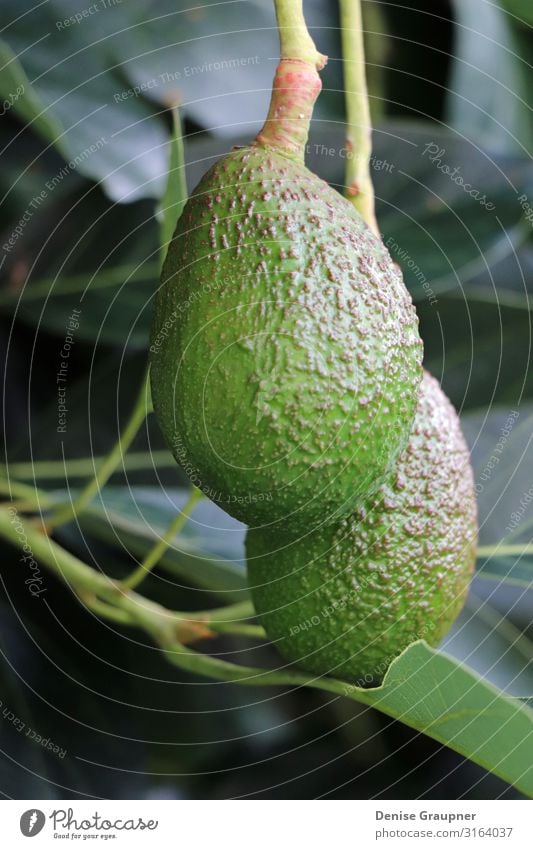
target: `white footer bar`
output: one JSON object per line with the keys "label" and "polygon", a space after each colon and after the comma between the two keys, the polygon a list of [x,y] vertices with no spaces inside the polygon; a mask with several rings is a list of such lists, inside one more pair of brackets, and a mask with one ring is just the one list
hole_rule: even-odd
{"label": "white footer bar", "polygon": [[3,847],[31,846],[35,848],[76,844],[97,846],[140,847],[206,849],[319,849],[337,845],[345,849],[365,849],[369,847],[423,849],[427,847],[514,847],[528,849],[533,846],[533,802],[527,801],[423,801],[267,801],[189,801],[185,800],[53,801],[26,800],[0,802],[0,821]]}

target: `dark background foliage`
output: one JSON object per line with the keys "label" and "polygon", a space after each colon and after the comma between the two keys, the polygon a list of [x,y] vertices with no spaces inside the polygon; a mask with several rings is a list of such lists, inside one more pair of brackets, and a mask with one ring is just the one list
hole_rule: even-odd
{"label": "dark background foliage", "polygon": [[[172,103],[181,104],[189,189],[219,154],[251,137],[264,117],[278,48],[271,0],[235,0],[208,6],[165,0],[111,2],[68,26],[64,20],[90,7],[86,0],[2,0],[0,89],[4,99],[23,86],[24,94],[4,108],[0,128],[1,245],[5,245],[23,220],[22,232],[1,256],[0,339],[4,361],[4,463],[11,476],[55,493],[78,487],[92,468],[71,461],[104,454],[114,442],[142,379],[158,262],[157,205],[165,185]],[[523,492],[531,486],[532,379],[529,370],[531,341],[532,231],[519,198],[525,194],[533,205],[531,78],[532,15],[529,0],[505,0],[500,6],[482,0],[378,2],[364,2],[375,153],[374,166],[378,218],[386,241],[392,238],[419,311],[427,364],[460,410],[480,481],[481,545],[500,543]],[[0,610],[0,699],[21,721],[68,752],[63,758],[46,751],[0,715],[0,793],[17,798],[111,797],[165,798],[292,797],[487,798],[520,795],[490,774],[424,736],[357,703],[303,689],[282,693],[204,681],[170,667],[143,635],[100,622],[62,583],[46,573],[46,595],[33,599],[22,581],[19,555],[2,542]],[[109,574],[125,575],[171,518],[185,480],[168,453],[151,418],[133,446],[135,460],[117,474],[80,523],[61,530],[61,542]],[[492,558],[488,572],[512,577],[505,582],[478,576],[466,609],[447,642],[447,649],[514,696],[531,695],[531,599],[526,590],[533,562],[526,556]],[[206,503],[188,530],[189,551],[171,552],[145,587],[147,593],[176,609],[193,609],[244,596],[243,528]],[[343,83],[336,3],[307,0],[309,26],[320,49],[330,57],[309,143],[308,165],[342,191],[344,176]],[[82,311],[69,363],[67,432],[57,433],[56,377],[68,319],[74,308]],[[224,637],[211,650],[252,664],[268,663],[273,650]],[[484,469],[512,410],[520,413],[496,472]],[[458,169],[479,194],[465,194],[424,150],[438,145],[441,162]],[[533,515],[529,507],[511,541],[529,543]],[[429,301],[421,275],[429,282],[436,299]]]}

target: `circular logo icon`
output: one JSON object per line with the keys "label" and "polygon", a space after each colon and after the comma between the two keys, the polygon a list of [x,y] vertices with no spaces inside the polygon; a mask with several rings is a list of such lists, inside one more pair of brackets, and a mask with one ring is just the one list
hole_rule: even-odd
{"label": "circular logo icon", "polygon": [[20,819],[20,828],[23,835],[27,837],[33,837],[40,833],[45,824],[46,818],[44,813],[38,809],[29,809],[23,813]]}

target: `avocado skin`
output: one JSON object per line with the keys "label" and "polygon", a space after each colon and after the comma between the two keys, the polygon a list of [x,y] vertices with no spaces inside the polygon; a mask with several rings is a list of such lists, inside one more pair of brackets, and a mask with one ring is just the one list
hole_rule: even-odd
{"label": "avocado skin", "polygon": [[406,450],[386,482],[349,516],[300,538],[275,539],[257,530],[247,533],[248,580],[259,620],[283,657],[310,672],[338,677],[362,686],[379,683],[391,661],[416,639],[424,639],[431,645],[437,645],[461,610],[475,563],[477,539],[477,510],[470,458],[455,411],[435,379],[425,372],[414,424]]}
{"label": "avocado skin", "polygon": [[398,269],[385,248],[344,198],[295,160],[273,150],[252,146],[235,150],[214,165],[202,179],[186,205],[169,248],[156,300],[151,342],[151,385],[155,413],[168,445],[192,482],[233,516],[251,525],[279,524],[302,530],[328,517],[345,514],[372,488],[377,486],[406,444],[420,386],[422,349],[415,310]]}

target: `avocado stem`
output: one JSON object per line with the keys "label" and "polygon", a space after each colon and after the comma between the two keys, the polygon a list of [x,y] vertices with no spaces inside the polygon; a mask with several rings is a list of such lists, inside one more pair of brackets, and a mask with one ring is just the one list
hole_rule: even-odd
{"label": "avocado stem", "polygon": [[327,57],[317,51],[305,23],[302,0],[275,0],[276,15],[280,41],[280,60],[275,73],[269,110],[264,126],[256,137],[255,144],[278,149],[290,156],[303,160],[313,108],[321,89],[321,82],[318,72],[327,63]]}
{"label": "avocado stem", "polygon": [[340,0],[341,31],[347,128],[346,185],[345,195],[376,235],[381,237],[375,214],[375,200],[374,189],[370,173],[370,158],[372,150],[371,123],[366,77],[361,0]]}
{"label": "avocado stem", "polygon": [[321,82],[316,68],[307,62],[297,59],[282,59],[277,67],[272,90],[272,95],[268,114],[264,125],[255,140],[256,144],[277,149],[296,158],[304,160],[305,150],[313,108],[321,88]]}
{"label": "avocado stem", "polygon": [[303,12],[303,0],[274,0],[280,43],[280,59],[298,59],[314,66],[317,70],[321,70],[327,62],[327,57],[317,51],[313,40],[307,28]]}

